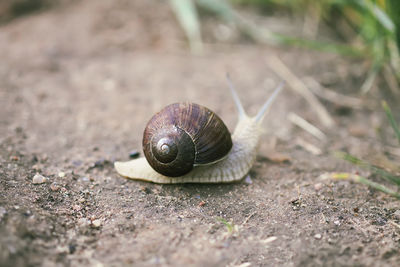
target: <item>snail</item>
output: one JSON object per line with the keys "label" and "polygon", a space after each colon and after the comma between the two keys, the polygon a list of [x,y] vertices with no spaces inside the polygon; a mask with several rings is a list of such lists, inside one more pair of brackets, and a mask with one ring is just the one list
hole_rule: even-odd
{"label": "snail", "polygon": [[178,103],[169,105],[153,116],[148,123],[144,131],[143,142],[144,157],[125,162],[115,162],[114,165],[117,172],[126,178],[164,184],[191,183],[227,183],[239,181],[247,174],[255,161],[259,140],[262,133],[261,124],[269,107],[283,87],[283,82],[276,88],[254,118],[247,115],[228,76],[228,84],[239,114],[238,122],[231,137],[227,128],[221,119],[213,112],[207,108],[193,103]]}

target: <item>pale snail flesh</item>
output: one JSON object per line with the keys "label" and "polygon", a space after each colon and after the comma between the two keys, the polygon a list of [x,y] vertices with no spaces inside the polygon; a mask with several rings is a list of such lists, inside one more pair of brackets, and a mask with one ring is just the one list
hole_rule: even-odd
{"label": "pale snail flesh", "polygon": [[[145,157],[125,162],[115,162],[114,166],[119,174],[129,179],[140,180],[163,184],[192,183],[229,183],[242,180],[249,171],[255,161],[260,137],[263,131],[261,124],[268,109],[282,88],[284,84],[282,83],[278,86],[259,111],[256,116],[250,117],[246,114],[240,101],[229,79],[228,80],[230,89],[239,113],[239,119],[232,136],[232,147],[226,146],[221,146],[228,151],[226,155],[218,155],[209,164],[201,165],[196,164],[189,171],[182,175],[167,176],[155,171],[152,166]],[[162,150],[170,152],[170,147],[161,148],[164,143],[162,141],[159,145]],[[192,105],[190,104],[174,104],[177,105]],[[146,137],[146,132],[143,141]]]}

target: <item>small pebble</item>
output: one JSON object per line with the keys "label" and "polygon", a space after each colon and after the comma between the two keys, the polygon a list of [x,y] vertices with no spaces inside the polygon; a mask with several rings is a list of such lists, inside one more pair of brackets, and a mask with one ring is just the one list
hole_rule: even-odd
{"label": "small pebble", "polygon": [[84,218],[80,218],[78,221],[78,225],[80,226],[84,226],[88,225],[90,221],[88,219]]}
{"label": "small pebble", "polygon": [[18,167],[18,165],[16,164],[9,164],[8,163],[7,168],[11,170],[13,169],[17,169]]}
{"label": "small pebble", "polygon": [[81,166],[83,162],[80,160],[75,160],[71,163],[76,167],[77,167]]}
{"label": "small pebble", "polygon": [[28,210],[23,213],[23,214],[28,217],[32,215],[32,212],[29,210]]}
{"label": "small pebble", "polygon": [[48,155],[47,154],[43,154],[41,157],[41,162],[44,162],[48,160]]}
{"label": "small pebble", "polygon": [[92,222],[92,226],[96,228],[99,228],[101,225],[101,221],[97,219],[93,221]]}
{"label": "small pebble", "polygon": [[314,183],[314,188],[316,191],[320,191],[323,187],[323,183],[316,183],[315,185]]}
{"label": "small pebble", "polygon": [[65,172],[59,172],[58,175],[58,177],[62,178],[65,177],[66,173],[65,175]]}
{"label": "small pebble", "polygon": [[252,184],[253,183],[251,178],[250,175],[247,175],[245,179],[245,183],[248,184]]}
{"label": "small pebble", "polygon": [[315,234],[314,237],[315,239],[320,240],[322,237],[322,235],[320,234]]}
{"label": "small pebble", "polygon": [[270,236],[272,237],[268,237],[267,239],[260,241],[265,244],[270,243],[278,239],[277,238],[276,236]]}
{"label": "small pebble", "polygon": [[46,182],[47,180],[47,178],[37,173],[38,174],[35,174],[32,180],[32,183],[35,184],[41,184]]}
{"label": "small pebble", "polygon": [[57,245],[59,246],[55,247],[55,250],[57,254],[65,254],[69,252],[68,247],[66,246]]}
{"label": "small pebble", "polygon": [[138,158],[140,154],[141,153],[137,150],[133,150],[129,152],[129,158],[134,159]]}
{"label": "small pebble", "polygon": [[57,191],[61,188],[55,183],[53,183],[50,185],[50,189],[53,191]]}
{"label": "small pebble", "polygon": [[79,205],[74,205],[73,208],[73,210],[78,211],[79,211],[83,208]]}
{"label": "small pebble", "polygon": [[266,156],[271,162],[278,163],[288,163],[292,160],[291,159],[288,155],[275,151],[269,151]]}
{"label": "small pebble", "polygon": [[339,226],[340,225],[340,221],[339,220],[335,220],[334,223],[335,225]]}
{"label": "small pebble", "polygon": [[398,219],[400,219],[400,210],[397,210],[397,211],[393,213],[393,216],[397,218]]}
{"label": "small pebble", "polygon": [[102,167],[108,162],[108,161],[103,158],[102,158],[98,160],[93,163],[90,164],[89,169],[97,168]]}
{"label": "small pebble", "polygon": [[387,219],[386,218],[378,217],[374,222],[374,224],[381,226],[385,225],[387,223]]}
{"label": "small pebble", "polygon": [[7,213],[6,209],[4,207],[0,206],[0,222],[2,219]]}
{"label": "small pebble", "polygon": [[81,177],[79,180],[82,182],[88,182],[91,180],[89,178],[85,176],[86,177]]}

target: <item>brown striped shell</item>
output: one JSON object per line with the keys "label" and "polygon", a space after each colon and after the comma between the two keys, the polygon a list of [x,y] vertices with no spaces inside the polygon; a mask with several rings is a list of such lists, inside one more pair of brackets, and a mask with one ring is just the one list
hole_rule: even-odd
{"label": "brown striped shell", "polygon": [[151,118],[145,129],[143,137],[143,150],[147,160],[154,170],[164,175],[172,177],[182,176],[192,170],[194,165],[201,165],[213,163],[225,157],[232,148],[232,143],[231,136],[226,126],[220,118],[213,112],[207,108],[193,103],[176,103],[167,106]]}

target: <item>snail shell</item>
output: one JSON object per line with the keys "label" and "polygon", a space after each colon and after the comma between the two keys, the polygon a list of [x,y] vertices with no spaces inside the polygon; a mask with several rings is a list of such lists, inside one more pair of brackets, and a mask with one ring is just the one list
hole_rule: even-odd
{"label": "snail shell", "polygon": [[154,170],[166,176],[173,177],[181,176],[191,171],[194,166],[213,163],[220,160],[228,154],[232,147],[232,141],[231,136],[226,126],[223,122],[216,114],[206,107],[193,103],[186,102],[168,105],[150,119],[144,131],[143,140],[143,151],[148,162]]}

